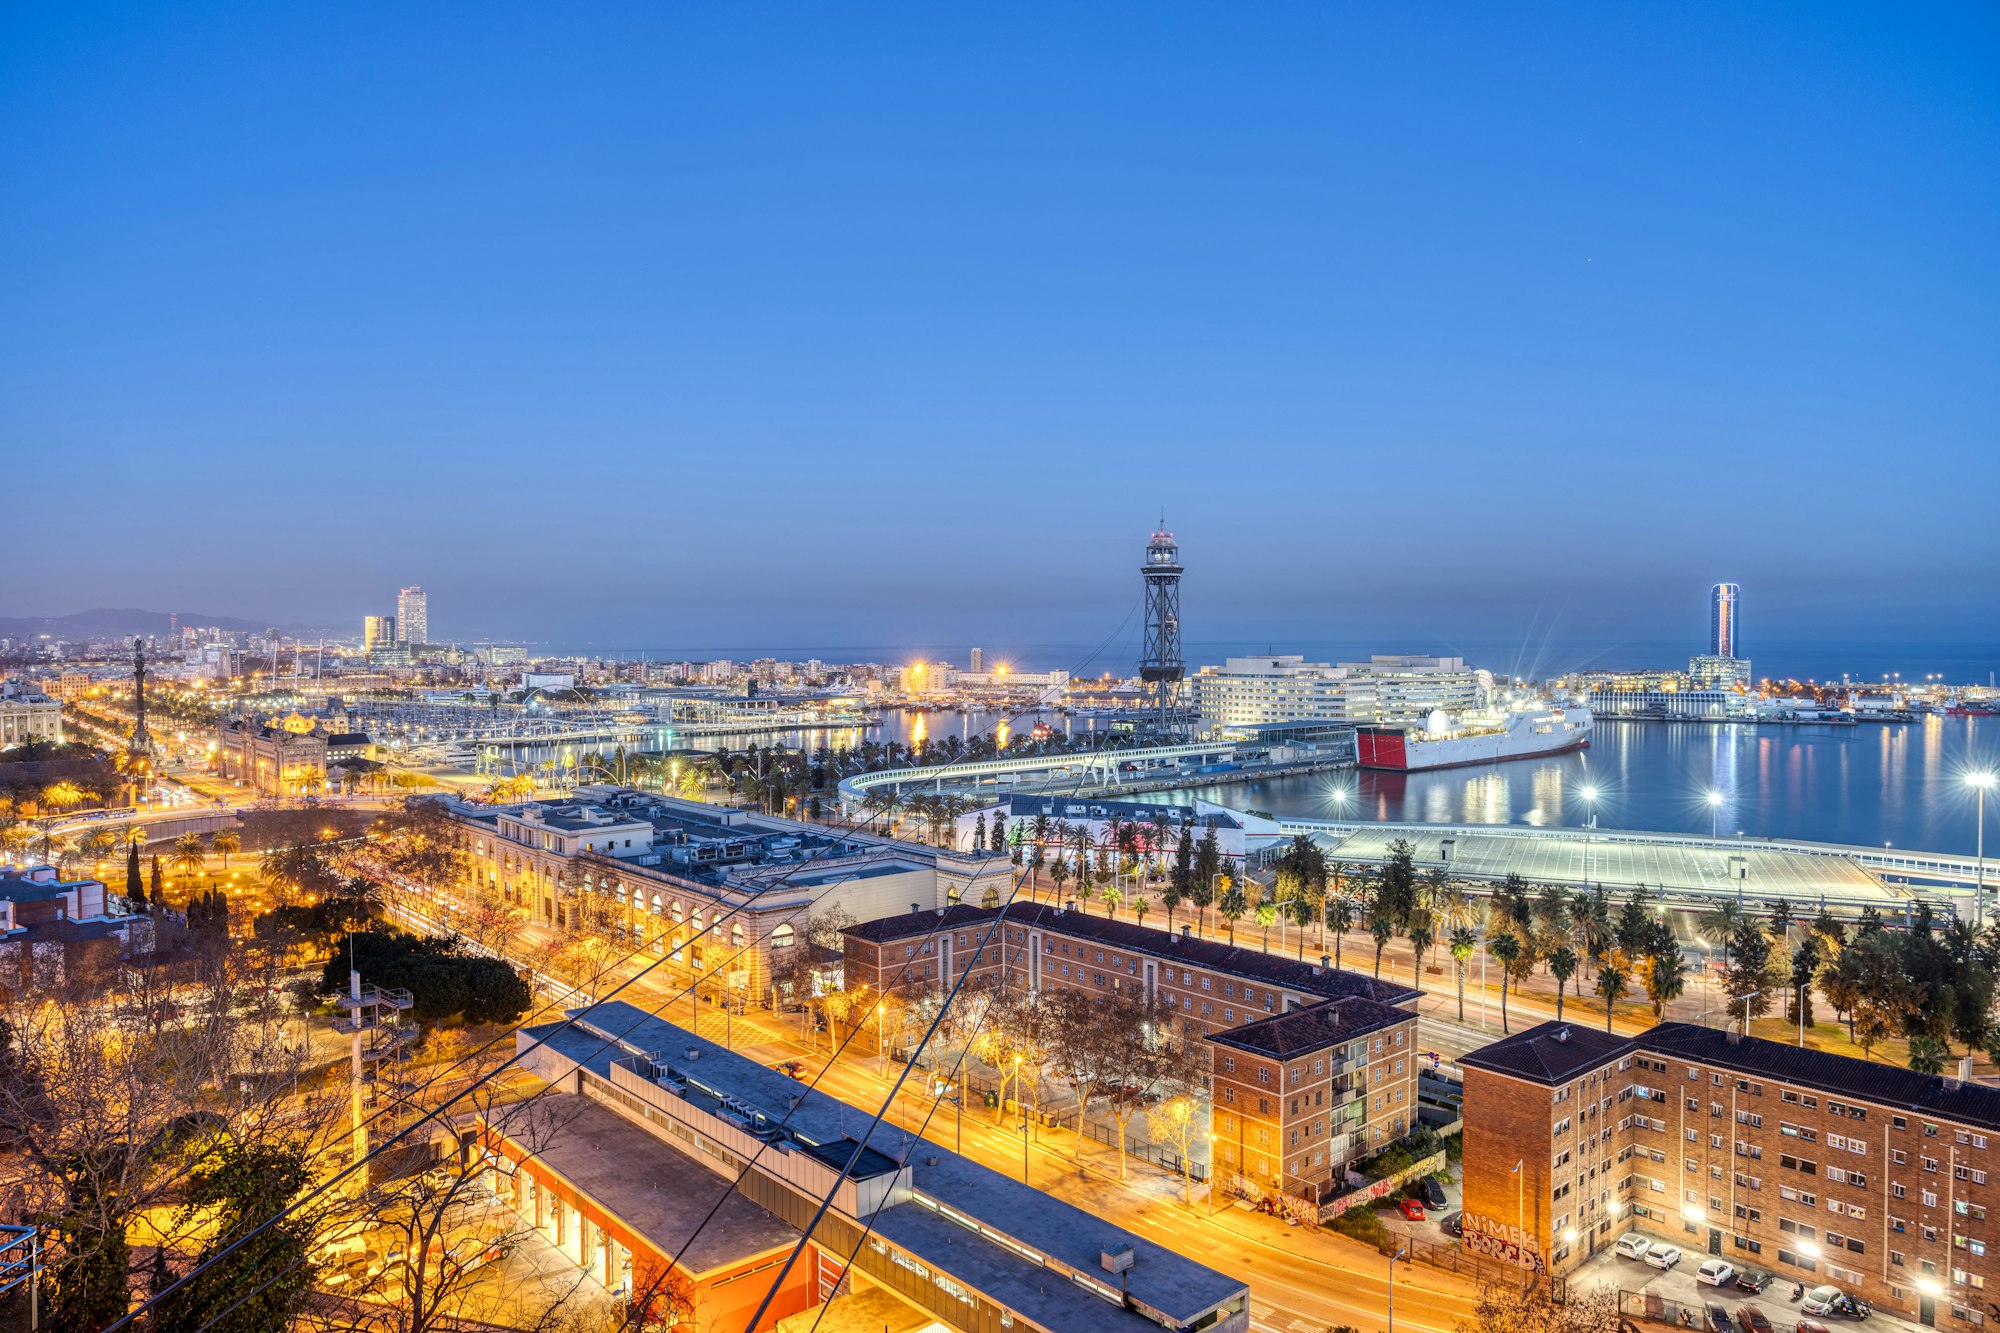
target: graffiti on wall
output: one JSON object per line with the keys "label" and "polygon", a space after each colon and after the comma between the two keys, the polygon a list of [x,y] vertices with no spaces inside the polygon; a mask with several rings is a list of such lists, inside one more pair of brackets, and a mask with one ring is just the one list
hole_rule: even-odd
{"label": "graffiti on wall", "polygon": [[1537,1240],[1519,1226],[1501,1223],[1494,1219],[1467,1211],[1462,1217],[1464,1248],[1469,1252],[1541,1272],[1547,1269]]}

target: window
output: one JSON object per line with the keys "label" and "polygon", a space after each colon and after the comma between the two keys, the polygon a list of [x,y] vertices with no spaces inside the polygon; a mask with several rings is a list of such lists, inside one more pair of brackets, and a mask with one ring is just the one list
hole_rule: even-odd
{"label": "window", "polygon": [[795,944],[796,934],[794,927],[789,924],[779,924],[772,932],[768,946],[773,949],[791,948]]}

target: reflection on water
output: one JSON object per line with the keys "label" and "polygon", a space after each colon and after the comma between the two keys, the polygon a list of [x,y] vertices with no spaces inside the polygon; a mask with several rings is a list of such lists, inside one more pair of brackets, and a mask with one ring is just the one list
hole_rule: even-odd
{"label": "reflection on water", "polygon": [[[1962,777],[1974,768],[2000,768],[2000,719],[1930,717],[1918,723],[1764,727],[1600,722],[1587,751],[1540,759],[1412,774],[1351,771],[1188,790],[1219,803],[1293,816],[1454,823],[1580,825],[1588,817],[1579,793],[1587,785],[1598,789],[1595,809],[1600,827],[1791,838],[1846,843],[1878,843],[1969,854],[1974,850],[1975,799]],[[951,733],[966,739],[992,729],[1003,739],[1040,715],[888,712],[876,726],[781,732],[732,738],[732,747],[760,744],[844,751],[867,739],[922,744]],[[1099,730],[1104,718],[1045,718],[1073,737]],[[524,767],[548,757],[546,748],[522,751]],[[1706,796],[1713,790],[1724,798],[1712,812]],[[607,747],[577,747],[577,753],[612,753]],[[2000,823],[1995,823],[1994,849],[2000,850]],[[2000,795],[1991,814],[2000,822]]]}
{"label": "reflection on water", "polygon": [[[1196,795],[1225,804],[1292,816],[1448,823],[1581,825],[1589,815],[1579,793],[1587,785],[1597,788],[1596,815],[1603,827],[1893,845],[1969,854],[1975,849],[1975,804],[1963,775],[1977,768],[2000,768],[2000,730],[1995,719],[1930,717],[1922,722],[1892,725],[1749,727],[1640,723],[1599,723],[1588,751],[1533,760],[1409,774],[1366,771],[1194,789]],[[1713,790],[1723,798],[1712,811],[1707,796]],[[1990,813],[2000,821],[2000,797]]]}

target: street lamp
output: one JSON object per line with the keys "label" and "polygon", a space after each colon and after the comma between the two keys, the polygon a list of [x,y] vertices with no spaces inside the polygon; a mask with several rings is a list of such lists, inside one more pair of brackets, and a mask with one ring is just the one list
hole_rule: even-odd
{"label": "street lamp", "polygon": [[1586,884],[1591,880],[1590,868],[1591,834],[1597,825],[1594,807],[1600,791],[1594,784],[1587,784],[1580,789],[1579,795],[1586,806],[1584,876]]}
{"label": "street lamp", "polygon": [[1394,1314],[1395,1266],[1397,1262],[1406,1259],[1408,1252],[1406,1248],[1397,1251],[1390,1259],[1387,1307],[1387,1333],[1393,1333],[1394,1323]]}
{"label": "street lamp", "polygon": [[1989,769],[1966,774],[1965,781],[1975,790],[1977,811],[1976,822],[1975,918],[1975,930],[1983,926],[1984,901],[1983,814],[1984,800],[1987,790],[1995,785],[1997,775]]}

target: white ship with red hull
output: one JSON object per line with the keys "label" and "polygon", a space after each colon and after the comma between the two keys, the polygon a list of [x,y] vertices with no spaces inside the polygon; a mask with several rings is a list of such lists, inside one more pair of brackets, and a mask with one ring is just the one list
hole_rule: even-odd
{"label": "white ship with red hull", "polygon": [[1364,725],[1357,728],[1358,759],[1362,768],[1410,772],[1539,757],[1587,748],[1594,720],[1588,708],[1548,706],[1454,716],[1436,711],[1422,727]]}

